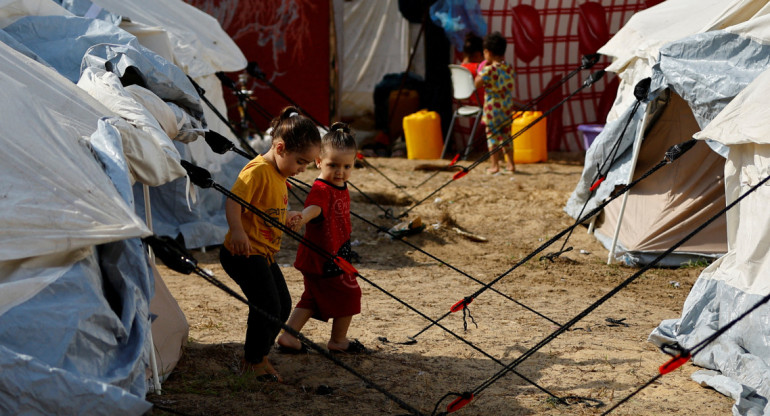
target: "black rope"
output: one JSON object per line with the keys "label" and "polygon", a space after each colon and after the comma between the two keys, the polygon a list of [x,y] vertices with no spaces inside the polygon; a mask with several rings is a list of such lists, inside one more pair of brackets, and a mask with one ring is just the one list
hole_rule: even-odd
{"label": "black rope", "polygon": [[[514,134],[509,134],[508,138],[491,150],[487,152],[466,168],[454,175],[452,179],[448,181],[436,189],[421,200],[417,202],[400,214],[399,218],[404,217],[415,208],[423,203],[452,182],[464,176],[476,167],[488,159],[493,154],[499,151],[514,140],[566,102],[581,91],[601,79],[605,72],[603,69],[592,74],[583,82],[579,88],[572,92],[558,103],[551,108],[547,110],[538,117],[518,131]],[[496,132],[501,133],[512,124],[515,119],[515,117],[499,125]]]}
{"label": "black rope", "polygon": [[[385,232],[391,237],[430,257],[435,260],[477,283],[484,285],[484,283],[463,271],[406,240],[401,236],[391,233],[389,229],[376,224],[354,212],[350,212],[353,216],[376,228],[380,232]],[[216,152],[222,154],[229,150],[238,152],[238,149],[226,138],[212,131],[206,133],[206,140],[209,145]],[[496,293],[539,316],[558,326],[561,324],[511,297],[495,289],[491,289]],[[385,218],[393,218],[392,209],[386,209],[381,206],[369,196],[363,192],[352,183],[346,182],[350,185],[376,206],[385,212]],[[289,182],[295,184],[302,185],[309,189],[310,185],[290,176]],[[292,194],[297,200],[302,202],[302,199],[290,190]],[[246,154],[239,152],[241,156],[248,158]],[[415,343],[417,340],[411,340],[410,344]],[[307,190],[300,188],[307,193]]]}
{"label": "black rope", "polygon": [[[473,300],[516,269],[537,255],[581,223],[597,214],[607,205],[637,184],[651,175],[664,166],[671,163],[680,157],[694,146],[696,142],[695,138],[685,142],[675,145],[668,149],[663,159],[655,166],[650,169],[638,178],[627,185],[601,203],[582,218],[569,227],[560,232],[523,258],[505,272],[485,285],[473,294],[464,298],[466,304]],[[435,322],[439,322],[451,313],[445,313],[442,317],[438,318]],[[424,332],[432,326],[432,323],[418,333]]]}
{"label": "black rope", "polygon": [[[401,242],[422,253],[479,284],[484,285],[484,283],[476,278],[406,240],[402,237],[392,233],[389,229],[376,224],[356,213],[351,211],[351,215],[361,220],[381,232],[387,233],[391,237]],[[238,149],[226,138],[212,131],[206,133],[206,141],[212,148],[216,152],[221,154],[229,150],[238,152]],[[515,299],[508,295],[493,288],[492,291],[504,297],[529,311],[554,324],[560,326],[561,324]],[[367,198],[376,206],[385,212],[386,218],[393,218],[391,209],[385,209],[378,204],[366,194],[361,191],[352,183],[348,181],[347,183]],[[290,183],[301,185],[310,190],[310,185],[292,177],[288,178]],[[298,201],[303,200],[292,191],[291,192]],[[412,344],[417,342],[413,339],[407,343]],[[248,158],[243,152],[238,154]],[[306,189],[300,188],[304,192],[309,192]]]}
{"label": "black rope", "polygon": [[371,168],[380,175],[402,192],[413,201],[417,199],[412,196],[405,190],[405,186],[399,184],[395,182],[390,178],[386,175],[379,169],[372,164],[359,152],[356,157],[363,162],[366,166]]}
{"label": "black rope", "polygon": [[[395,219],[392,208],[384,208],[376,201],[370,196],[359,189],[359,188],[349,181],[347,183],[372,204],[382,211],[384,218]],[[293,177],[289,179],[294,179]]]}
{"label": "black rope", "polygon": [[[204,134],[207,143],[214,152],[222,155],[228,151],[233,151],[250,160],[256,156],[256,150],[253,156],[236,147],[227,138],[216,132],[210,130]],[[378,204],[368,195],[354,186],[354,187],[361,195],[381,209],[386,217],[394,219],[392,209],[387,209],[383,208]],[[221,72],[216,74],[223,84],[237,91],[237,87],[232,80]],[[235,130],[231,123],[219,113],[216,110],[211,103],[206,100],[209,105],[217,114],[222,121],[235,133]],[[199,94],[203,100],[205,91],[200,89]],[[250,99],[246,99],[247,104],[257,104]],[[268,114],[267,119],[271,120]],[[413,198],[407,194],[411,198]]]}
{"label": "black rope", "polygon": [[192,79],[189,75],[188,78],[196,90],[201,99],[215,114],[221,120],[227,125],[241,144],[242,147],[250,154],[250,158],[256,157],[258,154],[250,145],[246,139],[241,136],[227,119],[208,99],[205,95],[205,90]]}
{"label": "black rope", "polygon": [[[392,233],[388,228],[377,225],[368,219],[356,213],[351,211],[351,215],[367,224],[375,228],[379,232],[385,233],[395,240],[399,241],[445,266],[479,284],[484,285],[485,283],[453,265],[415,245],[407,240],[402,236]],[[494,288],[489,289],[498,294],[542,318],[558,326],[562,325],[554,320],[508,295]],[[294,184],[302,185],[307,188],[310,188],[310,185],[292,177],[288,180]],[[418,334],[409,338],[413,340],[408,343],[410,344],[416,343],[414,339]],[[306,189],[300,188],[304,192],[308,192]]]}
{"label": "black rope", "polygon": [[445,171],[454,166],[459,159],[460,155],[459,153],[455,155],[455,156],[450,162],[447,166],[443,167],[440,168],[433,173],[431,174],[419,184],[413,187],[415,188],[415,189],[420,187],[434,177],[440,173],[440,172]]}
{"label": "black rope", "polygon": [[[514,119],[519,117],[519,115],[525,111],[529,111],[537,106],[537,104],[548,96],[553,92],[579,73],[580,70],[592,68],[598,61],[601,57],[601,54],[596,53],[594,54],[584,55],[581,59],[581,65],[566,75],[556,83],[552,85],[545,90],[537,97],[531,100],[521,108],[516,111],[521,112],[514,115]],[[468,140],[476,140],[476,138],[471,138]]]}
{"label": "black rope", "polygon": [[[333,261],[343,270],[363,280],[376,289],[440,328],[485,356],[500,364],[505,365],[501,361],[448,328],[434,321],[427,315],[364,276],[345,260],[331,253],[294,231],[289,227],[239,197],[215,182],[208,171],[182,159],[181,164],[186,170],[191,181],[198,186],[204,188],[213,188],[239,204],[286,234],[320,255]],[[516,375],[544,392],[561,401],[560,398],[518,372],[513,371]]]}
{"label": "black rope", "polygon": [[[617,154],[622,140],[625,135],[626,131],[638,109],[642,101],[646,99],[651,82],[651,78],[645,78],[635,85],[634,93],[636,101],[620,134],[615,141],[608,154],[599,166],[597,166],[597,171],[592,181],[589,190],[589,194],[576,218],[580,219],[591,198],[598,189],[600,183],[603,182],[616,160]],[[553,259],[570,250],[564,249],[572,234],[571,230],[565,238],[559,252],[547,254],[539,259],[542,260],[547,259],[553,262]]]}
{"label": "black rope", "polygon": [[[673,345],[669,344],[661,346],[661,350],[666,353],[673,356],[672,360],[662,366],[659,373],[650,380],[625,397],[602,414],[606,415],[621,405],[666,374],[677,368],[687,360],[701,352],[707,346],[728,330],[755,310],[770,301],[770,293],[758,301],[753,306],[708,337],[698,343],[689,350],[677,344]],[[670,367],[666,368],[667,364]]]}
{"label": "black rope", "polygon": [[[509,371],[513,369],[536,352],[541,348],[552,341],[557,337],[612,297],[635,280],[645,272],[657,264],[665,257],[671,253],[709,225],[722,215],[741,201],[769,180],[770,176],[767,176],[731,203],[697,227],[694,230],[648,264],[628,278],[561,327],[545,338],[534,347],[524,353],[518,358],[509,364],[502,370],[491,377],[486,381],[473,390],[476,395],[501,378]],[[667,151],[667,159],[669,154]]]}
{"label": "black rope", "polygon": [[159,238],[154,235],[143,240],[150,245],[157,256],[169,267],[180,273],[187,274],[194,272],[208,282],[246,305],[274,324],[279,325],[285,331],[298,339],[304,344],[318,352],[363,381],[367,386],[375,389],[402,408],[415,415],[424,415],[418,410],[343,362],[336,357],[330,352],[313,342],[302,334],[286,324],[280,319],[265,311],[230,288],[204,269],[199,267],[193,257],[181,247],[170,237]]}

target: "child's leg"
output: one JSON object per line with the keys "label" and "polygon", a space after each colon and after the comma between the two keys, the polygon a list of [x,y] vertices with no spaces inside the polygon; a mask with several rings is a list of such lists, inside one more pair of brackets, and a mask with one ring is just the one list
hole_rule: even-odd
{"label": "child's leg", "polygon": [[487,130],[487,145],[489,151],[497,150],[493,152],[490,156],[491,167],[487,169],[487,173],[497,173],[499,170],[500,150],[501,149],[497,149],[498,140]]}
{"label": "child's leg", "polygon": [[347,349],[350,341],[347,338],[347,333],[353,316],[346,316],[342,317],[333,318],[332,328],[330,341],[328,342],[327,347],[331,350],[336,350],[343,351]]}
{"label": "child's leg", "polygon": [[[264,311],[283,320],[287,318],[291,309],[291,299],[284,279],[279,267],[275,264],[269,264],[268,260],[261,256],[234,256],[223,247],[220,251],[220,260],[227,274],[238,283],[249,302],[260,307]],[[271,322],[261,314],[250,308],[247,323],[246,337],[244,345],[244,358],[247,364],[265,364],[273,374],[272,367],[266,361],[266,357],[281,327]]]}
{"label": "child's leg", "polygon": [[508,171],[513,172],[515,171],[515,166],[513,156],[514,154],[513,149],[513,145],[509,144],[507,148],[505,148],[506,153],[508,160],[508,164],[507,162],[506,168]]}
{"label": "child's leg", "polygon": [[[309,309],[299,308],[295,308],[291,314],[286,324],[293,329],[299,332],[311,317],[312,317],[313,311]],[[277,340],[278,345],[285,347],[299,350],[302,346],[299,339],[284,331]]]}
{"label": "child's leg", "polygon": [[499,171],[499,167],[500,151],[498,150],[491,154],[490,158],[491,166],[487,170],[488,173],[496,173]]}

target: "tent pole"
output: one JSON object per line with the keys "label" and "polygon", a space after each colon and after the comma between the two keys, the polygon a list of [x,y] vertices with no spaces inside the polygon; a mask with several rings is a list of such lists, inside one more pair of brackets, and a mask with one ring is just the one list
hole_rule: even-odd
{"label": "tent pole", "polygon": [[[150,331],[148,331],[148,335],[151,347],[150,356],[150,360],[154,390],[157,395],[161,395],[161,386],[158,373],[157,362],[155,351],[154,341],[152,335],[152,330],[150,325]],[[148,185],[143,184],[144,207],[145,209],[146,222],[149,229],[153,232],[149,187]],[[154,254],[148,245],[148,252],[150,261],[153,265],[155,262]]]}
{"label": "tent pole", "polygon": [[[646,107],[645,112],[637,130],[637,131],[634,143],[631,165],[626,183],[630,183],[633,181],[633,177],[638,160],[642,141],[643,141],[643,134],[648,115],[646,110],[650,107]],[[610,265],[613,259],[619,235],[621,225],[630,190],[623,195],[622,202],[610,249],[608,255],[607,264]]]}

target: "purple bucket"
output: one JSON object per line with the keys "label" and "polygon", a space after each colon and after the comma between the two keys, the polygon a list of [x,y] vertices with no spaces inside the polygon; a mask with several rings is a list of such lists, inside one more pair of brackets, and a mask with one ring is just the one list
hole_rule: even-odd
{"label": "purple bucket", "polygon": [[588,149],[598,135],[603,129],[605,125],[599,124],[584,124],[577,127],[578,131],[581,132],[583,139],[584,149]]}

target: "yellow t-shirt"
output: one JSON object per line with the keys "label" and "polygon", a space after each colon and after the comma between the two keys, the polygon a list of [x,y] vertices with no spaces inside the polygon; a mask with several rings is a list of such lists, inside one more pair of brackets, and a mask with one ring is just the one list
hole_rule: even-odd
{"label": "yellow t-shirt", "polygon": [[[239,174],[231,190],[234,194],[269,215],[281,224],[285,224],[288,199],[288,194],[285,177],[280,174],[277,169],[261,156],[257,156],[246,165]],[[270,259],[280,248],[282,231],[245,208],[241,209],[241,220],[245,231],[249,238],[250,250],[250,255],[261,255]],[[232,252],[231,239],[231,233],[229,230],[225,237],[224,246]]]}

